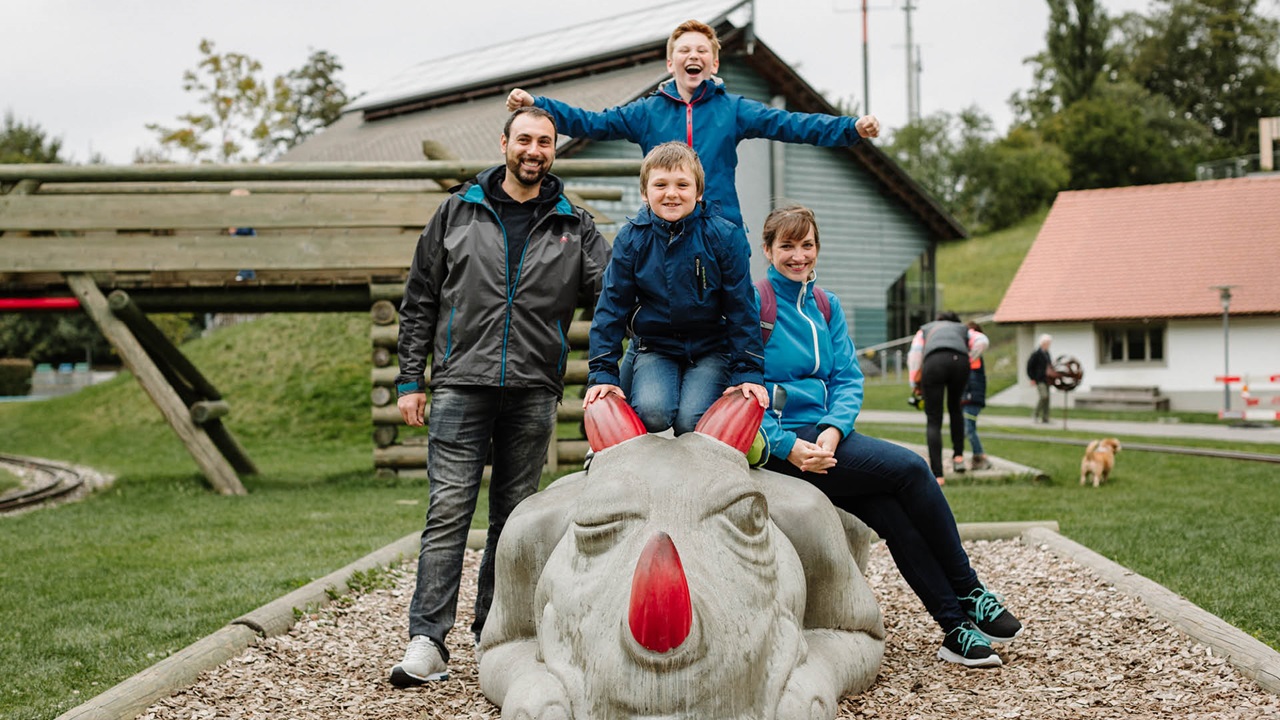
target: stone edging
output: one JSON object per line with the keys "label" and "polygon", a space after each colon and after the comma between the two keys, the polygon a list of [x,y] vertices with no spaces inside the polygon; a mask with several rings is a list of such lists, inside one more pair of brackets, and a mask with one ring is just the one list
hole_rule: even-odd
{"label": "stone edging", "polygon": [[331,602],[330,591],[348,592],[347,582],[354,573],[387,566],[417,555],[420,543],[420,531],[406,536],[344,567],[237,618],[213,633],[117,684],[112,688],[59,716],[56,720],[117,720],[136,717],[157,701],[193,683],[200,673],[218,666],[239,654],[259,638],[286,633],[295,623],[294,609],[321,607]]}
{"label": "stone edging", "polygon": [[1280,695],[1280,653],[1258,640],[1161,585],[1053,531],[1042,528],[1031,528],[1021,535],[1022,542],[1031,545],[1041,545],[1092,570],[1104,581],[1113,585],[1123,593],[1142,600],[1155,615],[1227,660],[1242,674],[1254,680],[1266,691]]}
{"label": "stone edging", "polygon": [[[383,548],[236,619],[229,624],[59,716],[56,720],[117,720],[136,717],[157,701],[192,684],[201,672],[217,667],[240,653],[260,637],[284,634],[295,624],[294,608],[321,607],[331,602],[330,590],[348,591],[347,582],[354,573],[384,567],[418,554],[421,533],[416,531]],[[1057,521],[958,524],[963,541],[1020,538],[1025,544],[1042,545],[1094,571],[1099,577],[1125,593],[1141,599],[1158,616],[1192,638],[1228,658],[1232,665],[1267,691],[1280,695],[1280,653],[1167,589],[1059,534]],[[472,530],[467,543],[472,550],[483,547],[485,534],[483,530]]]}

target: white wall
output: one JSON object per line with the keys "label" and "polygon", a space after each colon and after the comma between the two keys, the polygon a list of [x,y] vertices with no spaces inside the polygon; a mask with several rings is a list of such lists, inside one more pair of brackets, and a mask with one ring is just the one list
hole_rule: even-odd
{"label": "white wall", "polygon": [[[1084,374],[1079,390],[1086,391],[1095,385],[1158,385],[1162,394],[1170,398],[1171,409],[1189,411],[1218,411],[1223,405],[1223,387],[1213,379],[1223,373],[1223,331],[1221,320],[1198,319],[1169,321],[1166,331],[1165,361],[1156,363],[1099,365],[1096,334],[1091,323],[1055,323],[1019,325],[1017,334],[1019,383],[987,401],[993,405],[1032,406],[1037,396],[1025,373],[1025,360],[1036,347],[1036,337],[1047,331],[1054,339],[1050,349],[1053,356],[1070,355],[1079,361]],[[1251,375],[1255,391],[1267,382],[1267,376],[1280,373],[1280,317],[1232,318],[1229,325],[1230,351],[1230,375]],[[1232,409],[1241,409],[1237,385],[1232,392]],[[1257,393],[1266,402],[1276,393]],[[1062,398],[1055,393],[1054,406],[1060,405]]]}

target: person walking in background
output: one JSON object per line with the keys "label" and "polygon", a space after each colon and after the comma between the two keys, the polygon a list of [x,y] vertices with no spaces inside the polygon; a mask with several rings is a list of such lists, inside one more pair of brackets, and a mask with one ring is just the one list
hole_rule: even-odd
{"label": "person walking in background", "polygon": [[[961,403],[964,416],[965,434],[972,452],[969,469],[975,471],[989,468],[992,466],[985,454],[978,432],[977,424],[978,416],[985,406],[986,386],[985,359],[979,352],[976,357],[971,356],[969,379],[961,398]],[[982,333],[982,326],[974,321],[968,321],[967,326],[971,331]]]}
{"label": "person walking in background", "polygon": [[466,541],[479,494],[486,457],[492,451],[487,538],[480,565],[472,633],[478,643],[493,598],[495,550],[507,517],[519,503],[537,490],[561,399],[568,346],[565,338],[575,310],[583,301],[594,302],[611,251],[587,212],[570,204],[560,179],[549,173],[555,157],[556,128],[548,112],[525,107],[510,116],[499,140],[506,163],[486,170],[454,191],[439,207],[418,240],[400,308],[398,407],[407,426],[424,425],[428,368],[432,392],[428,438],[429,501],[409,613],[409,644],[402,661],[391,669],[391,684],[406,687],[448,678],[446,636],[454,626]]}
{"label": "person walking in background", "polygon": [[1031,383],[1035,386],[1038,396],[1037,401],[1033,414],[1033,420],[1038,423],[1050,423],[1050,384],[1049,372],[1053,362],[1049,349],[1053,338],[1048,334],[1041,334],[1038,340],[1038,349],[1029,356],[1026,365],[1026,373]]}
{"label": "person walking in background", "polygon": [[942,427],[944,398],[953,450],[952,467],[956,473],[965,473],[964,456],[965,425],[961,407],[961,397],[969,380],[971,358],[980,356],[989,343],[985,335],[966,327],[954,312],[939,312],[935,321],[922,326],[913,339],[908,356],[909,376],[914,392],[923,395],[926,415],[926,436],[930,465],[940,486],[945,483],[945,470],[942,458]]}
{"label": "person walking in background", "polygon": [[[820,248],[817,223],[810,209],[797,206],[776,209],[766,219],[762,234],[765,255],[769,262],[766,279],[776,298],[777,314],[765,345],[765,381],[772,401],[761,425],[768,457],[764,468],[805,480],[823,492],[837,507],[861,519],[885,541],[899,571],[945,634],[937,657],[968,667],[1000,666],[1003,662],[990,643],[1013,641],[1023,629],[1019,620],[1003,606],[1002,598],[982,585],[961,543],[954,515],[930,468],[918,454],[902,446],[862,434],[855,426],[863,401],[864,378],[838,297],[816,286],[816,264]],[[770,505],[770,513],[780,526],[809,520],[795,515],[784,498]],[[826,301],[818,301],[816,293],[825,293]]]}

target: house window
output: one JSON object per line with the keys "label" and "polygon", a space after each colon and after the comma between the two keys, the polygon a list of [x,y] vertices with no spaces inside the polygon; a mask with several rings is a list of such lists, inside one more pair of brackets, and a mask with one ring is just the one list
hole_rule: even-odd
{"label": "house window", "polygon": [[1099,327],[1101,356],[1101,364],[1116,363],[1133,363],[1164,362],[1165,325],[1147,323],[1139,325]]}

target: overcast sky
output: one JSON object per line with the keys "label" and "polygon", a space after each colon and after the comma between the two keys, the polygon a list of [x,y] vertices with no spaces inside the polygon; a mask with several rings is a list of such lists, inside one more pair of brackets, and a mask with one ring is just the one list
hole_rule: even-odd
{"label": "overcast sky", "polygon": [[[0,15],[6,26],[0,46],[0,108],[62,140],[64,158],[82,163],[98,152],[110,163],[130,163],[136,149],[156,145],[146,123],[174,124],[177,115],[198,109],[193,96],[182,90],[181,75],[199,61],[198,44],[203,37],[214,41],[218,52],[241,52],[262,62],[268,79],[303,65],[313,48],[333,53],[345,66],[341,76],[350,94],[370,90],[419,62],[616,14],[636,5],[594,0],[432,2],[428,0],[222,0],[213,3],[184,0],[0,0]],[[1043,48],[1048,9],[1043,0],[914,0],[913,37],[921,52],[921,113],[979,105],[1002,131],[1010,122],[1009,95],[1030,86],[1032,73],[1023,61]],[[757,35],[831,100],[862,99],[861,0],[756,0]],[[888,129],[906,121],[905,0],[869,0],[870,108]],[[1149,0],[1103,0],[1110,13],[1147,9]]]}

